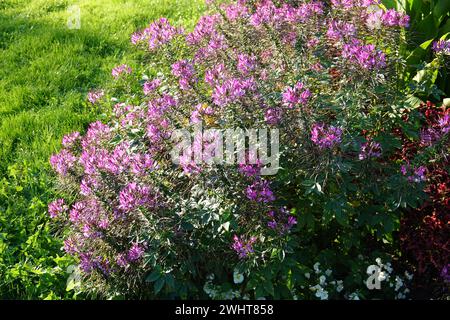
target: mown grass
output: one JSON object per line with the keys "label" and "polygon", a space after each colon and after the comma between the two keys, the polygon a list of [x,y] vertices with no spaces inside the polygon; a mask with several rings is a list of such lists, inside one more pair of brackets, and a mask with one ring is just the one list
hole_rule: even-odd
{"label": "mown grass", "polygon": [[[110,70],[117,64],[133,61],[136,51],[129,45],[130,33],[164,15],[177,25],[192,26],[204,9],[203,0],[83,0],[75,1],[53,0],[1,0],[0,5],[0,234],[0,298],[54,298],[68,296],[65,292],[65,266],[72,262],[60,252],[61,243],[55,238],[49,226],[46,210],[46,203],[55,196],[52,191],[52,175],[48,162],[49,156],[58,150],[62,135],[76,130],[83,131],[89,122],[97,117],[97,111],[90,108],[86,101],[87,92],[91,89],[100,87],[111,80]],[[81,12],[81,28],[73,31],[67,27],[70,5],[79,5]]]}

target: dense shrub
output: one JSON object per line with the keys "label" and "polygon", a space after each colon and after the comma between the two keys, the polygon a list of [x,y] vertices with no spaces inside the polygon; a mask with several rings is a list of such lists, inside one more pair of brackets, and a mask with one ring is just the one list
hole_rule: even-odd
{"label": "dense shrub", "polygon": [[411,265],[416,267],[414,284],[418,297],[442,296],[446,293],[448,280],[448,263],[450,255],[449,239],[450,229],[450,171],[450,161],[449,156],[450,144],[447,137],[442,137],[442,133],[450,131],[450,110],[444,106],[438,107],[430,102],[420,106],[418,116],[421,129],[419,139],[411,141],[405,137],[402,157],[408,161],[413,161],[420,157],[425,157],[429,159],[426,169],[428,178],[425,190],[429,195],[429,199],[417,210],[406,212],[401,223],[401,238],[403,250],[407,258],[411,259]]}
{"label": "dense shrub", "polygon": [[[102,297],[231,298],[404,298],[408,292],[406,284],[412,277],[398,260],[397,237],[400,221],[400,208],[417,207],[425,196],[422,190],[427,177],[424,158],[411,162],[399,157],[403,142],[401,133],[417,130],[416,123],[404,119],[405,110],[412,112],[398,75],[405,68],[399,52],[402,28],[408,26],[409,18],[394,10],[385,10],[373,0],[287,1],[238,1],[219,3],[210,1],[211,13],[201,18],[192,33],[161,19],[132,35],[131,42],[145,52],[142,65],[132,68],[125,64],[114,68],[115,87],[91,92],[89,102],[110,111],[108,123],[98,121],[90,125],[85,135],[74,133],[63,138],[63,150],[50,159],[59,177],[61,189],[67,196],[49,204],[49,213],[65,232],[65,251],[78,258],[82,289]],[[268,168],[268,163],[254,161],[251,153],[244,154],[231,165],[215,165],[218,154],[208,153],[217,143],[217,131],[198,131],[200,124],[206,129],[268,128],[273,138],[279,128],[280,166]],[[182,155],[175,147],[181,142],[178,129],[185,129],[192,144]],[[369,290],[365,280],[374,272],[382,290]],[[245,145],[262,145],[262,141],[250,138]],[[271,138],[268,147],[276,151],[277,141]],[[269,169],[275,169],[272,175],[263,174]]]}

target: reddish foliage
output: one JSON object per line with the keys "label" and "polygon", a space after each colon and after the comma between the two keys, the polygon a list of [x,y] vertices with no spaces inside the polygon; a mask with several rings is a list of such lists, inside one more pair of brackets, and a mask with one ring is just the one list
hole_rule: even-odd
{"label": "reddish foliage", "polygon": [[[448,156],[438,162],[427,164],[428,173],[428,180],[424,191],[428,194],[429,198],[420,208],[406,213],[401,222],[400,237],[403,251],[408,259],[415,267],[415,283],[417,289],[432,288],[436,289],[443,286],[444,282],[440,275],[443,268],[449,262],[450,252],[449,240],[450,228],[450,176],[447,171],[450,166],[450,160]],[[428,101],[427,104],[420,107],[419,111],[424,117],[422,128],[433,128],[437,126],[437,122],[445,113],[450,111],[444,107],[438,108]],[[401,157],[405,160],[411,160],[421,145],[417,142],[412,142],[405,139]]]}

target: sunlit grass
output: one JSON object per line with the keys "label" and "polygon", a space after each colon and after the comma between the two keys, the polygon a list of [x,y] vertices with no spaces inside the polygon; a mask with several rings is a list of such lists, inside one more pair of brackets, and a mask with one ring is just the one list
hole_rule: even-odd
{"label": "sunlit grass", "polygon": [[[98,116],[85,101],[88,90],[101,87],[111,80],[111,69],[118,64],[132,61],[136,51],[129,44],[130,34],[163,15],[178,25],[192,26],[204,9],[204,0],[85,0],[75,1],[53,0],[1,0],[0,6],[0,298],[34,298],[57,297],[61,286],[65,283],[65,271],[55,271],[60,252],[47,223],[46,202],[52,197],[51,174],[48,157],[59,149],[62,135],[74,131],[83,131],[89,122]],[[72,5],[78,5],[81,11],[81,28],[73,31],[66,26],[69,16],[68,8]]]}

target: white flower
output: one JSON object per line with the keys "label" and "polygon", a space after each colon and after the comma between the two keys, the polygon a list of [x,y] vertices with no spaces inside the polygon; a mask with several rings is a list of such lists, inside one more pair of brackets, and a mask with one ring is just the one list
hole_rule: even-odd
{"label": "white flower", "polygon": [[406,297],[404,294],[400,293],[399,292],[396,298],[399,299],[405,299]]}
{"label": "white flower", "polygon": [[326,281],[326,277],[323,275],[319,277],[320,285],[325,285]]}
{"label": "white flower", "polygon": [[266,298],[264,297],[259,297],[255,300],[266,300]]}
{"label": "white flower", "polygon": [[379,272],[378,276],[377,280],[378,278],[378,282],[379,280],[380,282],[386,280],[387,276],[385,272]]}
{"label": "white flower", "polygon": [[328,292],[322,288],[320,288],[320,289],[316,291],[315,296],[321,299],[322,300],[327,300],[328,298]]}
{"label": "white flower", "polygon": [[233,275],[233,280],[235,284],[239,284],[243,282],[244,280],[244,275],[238,272],[239,271],[235,269]]}
{"label": "white flower", "polygon": [[353,292],[355,293],[351,293],[348,298],[350,300],[360,300],[358,295],[357,292]]}
{"label": "white flower", "polygon": [[372,30],[376,29],[380,29],[382,25],[382,20],[383,10],[378,10],[380,11],[376,11],[369,14],[366,20],[366,24],[368,28]]}
{"label": "white flower", "polygon": [[326,276],[329,276],[327,277],[331,276],[332,272],[332,270],[328,269],[325,271]]}
{"label": "white flower", "polygon": [[308,279],[310,279],[310,273],[305,273],[304,276]]}
{"label": "white flower", "polygon": [[343,282],[342,280],[338,280],[337,283],[336,291],[339,293],[340,292],[344,289]]}
{"label": "white flower", "polygon": [[395,282],[396,280],[395,287],[395,291],[397,291],[403,286],[403,282],[401,278],[397,276],[396,275]]}
{"label": "white flower", "polygon": [[375,260],[377,264],[381,267],[382,266],[382,262],[381,258],[376,258]]}
{"label": "white flower", "polygon": [[391,266],[391,263],[387,262],[389,263],[386,263],[385,268],[386,269],[388,273],[392,273],[393,269]]}
{"label": "white flower", "polygon": [[409,280],[412,280],[413,278],[413,274],[409,274],[408,271],[404,271],[406,272],[404,273],[406,278]]}
{"label": "white flower", "polygon": [[313,267],[316,273],[316,274],[320,273],[320,263],[318,262],[316,262]]}

